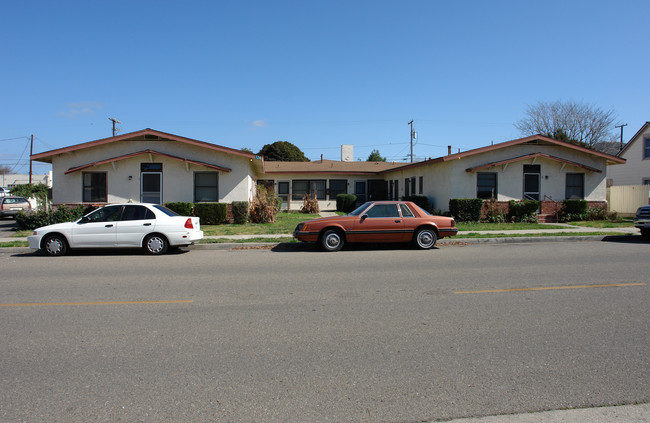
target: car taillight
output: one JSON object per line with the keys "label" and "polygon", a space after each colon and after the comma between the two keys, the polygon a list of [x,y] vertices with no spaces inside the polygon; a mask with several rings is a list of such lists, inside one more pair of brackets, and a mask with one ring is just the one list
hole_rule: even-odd
{"label": "car taillight", "polygon": [[188,229],[194,229],[194,227],[191,218],[188,218],[186,222],[185,223],[184,227]]}

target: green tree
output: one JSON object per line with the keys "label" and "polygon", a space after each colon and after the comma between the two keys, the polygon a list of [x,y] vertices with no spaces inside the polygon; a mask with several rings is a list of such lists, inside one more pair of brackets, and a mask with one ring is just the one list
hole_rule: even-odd
{"label": "green tree", "polygon": [[298,147],[291,143],[286,141],[277,141],[272,144],[267,144],[262,147],[262,149],[256,154],[264,156],[264,159],[268,161],[297,161],[306,162],[310,161]]}
{"label": "green tree", "polygon": [[381,156],[379,150],[375,149],[369,155],[367,160],[365,161],[372,162],[386,162],[386,158]]}

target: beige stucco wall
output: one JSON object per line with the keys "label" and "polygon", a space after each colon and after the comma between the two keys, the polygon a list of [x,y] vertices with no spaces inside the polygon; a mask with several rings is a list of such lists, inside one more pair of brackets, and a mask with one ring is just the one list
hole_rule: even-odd
{"label": "beige stucco wall", "polygon": [[86,169],[65,175],[65,170],[97,161],[149,149],[176,156],[208,163],[231,169],[231,172],[219,172],[219,202],[250,201],[254,191],[254,179],[248,158],[210,150],[174,141],[124,141],[64,154],[53,159],[54,178],[53,199],[54,203],[82,203],[82,172],[107,172],[108,202],[111,203],[131,200],[140,201],[140,164],[147,162],[163,163],[163,202],[184,201],[193,202],[194,173],[216,171],[203,166],[190,164],[160,155],[146,154]]}
{"label": "beige stucco wall", "polygon": [[624,164],[608,166],[608,171],[607,178],[612,180],[612,185],[642,185],[644,180],[650,180],[650,159],[644,159],[644,140],[650,137],[650,124],[645,131],[638,134],[634,139],[630,141],[631,143],[624,153],[620,156],[628,161]]}
{"label": "beige stucco wall", "polygon": [[[354,180],[366,180],[367,176],[357,178],[352,175],[322,174],[270,174],[259,177],[260,179],[273,180],[276,193],[278,192],[278,182],[289,182],[290,190],[290,194],[289,209],[293,211],[299,211],[303,204],[302,200],[294,200],[290,198],[293,191],[293,180],[326,180],[326,189],[330,188],[329,180],[347,180],[347,192],[354,195]],[[326,195],[326,199],[318,201],[320,211],[327,211],[336,210],[336,198],[329,198],[329,195]],[[286,207],[286,203],[284,203],[282,208]]]}
{"label": "beige stucco wall", "polygon": [[601,173],[591,171],[575,166],[544,158],[528,159],[504,165],[481,170],[481,172],[497,172],[498,201],[521,200],[523,196],[523,164],[538,164],[541,168],[540,199],[544,199],[545,195],[557,201],[565,200],[566,178],[566,173],[585,173],[585,200],[592,201],[606,201],[606,160],[601,158],[558,146],[534,145],[519,145],[496,150],[482,154],[471,156],[449,162],[452,166],[450,174],[451,198],[476,198],[476,190],[477,172],[466,172],[466,169],[497,161],[504,160],[539,152],[599,169]]}

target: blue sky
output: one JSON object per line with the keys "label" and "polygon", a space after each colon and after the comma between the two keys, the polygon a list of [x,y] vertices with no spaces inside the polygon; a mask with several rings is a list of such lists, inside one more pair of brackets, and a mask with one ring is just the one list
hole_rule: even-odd
{"label": "blue sky", "polygon": [[[0,164],[11,166],[18,174],[28,172],[29,136],[35,134],[34,153],[111,136],[110,116],[121,120],[121,133],[150,128],[234,148],[246,147],[256,152],[264,145],[280,140],[294,142],[310,159],[340,159],[340,144],[354,144],[354,158],[365,160],[374,148],[390,160],[404,161],[409,153],[409,122],[412,118],[418,135],[413,154],[419,158],[445,155],[448,147],[465,150],[521,137],[512,124],[523,118],[526,106],[540,101],[571,100],[617,111],[618,123],[628,123],[623,137],[627,141],[650,117],[648,102],[650,89],[647,18],[650,14],[649,1],[365,1],[21,1],[4,1],[0,18],[0,85]],[[35,163],[36,174],[49,168]]]}

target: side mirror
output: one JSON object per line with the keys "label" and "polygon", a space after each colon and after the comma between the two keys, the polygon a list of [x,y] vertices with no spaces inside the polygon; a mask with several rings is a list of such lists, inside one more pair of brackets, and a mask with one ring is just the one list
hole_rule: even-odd
{"label": "side mirror", "polygon": [[365,221],[364,220],[368,218],[368,215],[367,214],[363,214],[361,217],[361,222]]}

